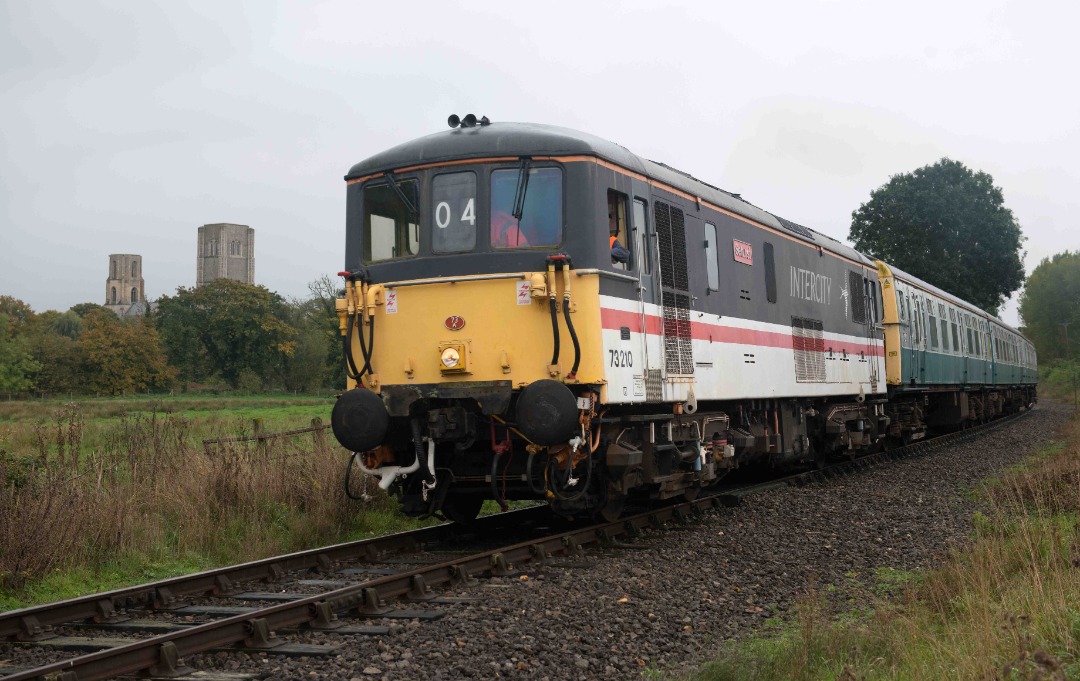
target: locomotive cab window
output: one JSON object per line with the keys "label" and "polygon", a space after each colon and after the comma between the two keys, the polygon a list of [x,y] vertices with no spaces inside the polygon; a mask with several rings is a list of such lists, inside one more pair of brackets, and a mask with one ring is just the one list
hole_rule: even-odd
{"label": "locomotive cab window", "polygon": [[612,190],[607,191],[607,232],[605,237],[611,256],[610,261],[613,268],[623,270],[629,269],[633,261],[631,248],[633,244],[629,238],[627,207],[628,196]]}
{"label": "locomotive cab window", "polygon": [[432,251],[436,253],[454,253],[472,251],[476,244],[476,207],[477,185],[475,172],[458,172],[438,175],[432,181],[431,215]]}
{"label": "locomotive cab window", "polygon": [[539,168],[528,168],[524,162],[521,167],[496,170],[491,173],[490,242],[493,248],[506,249],[545,247],[549,248],[559,245],[562,240],[563,202],[562,169],[553,167]]}
{"label": "locomotive cab window", "polygon": [[395,180],[397,191],[388,183],[365,187],[363,197],[364,261],[369,263],[414,255],[419,251],[419,230],[417,208],[419,204],[419,188],[417,180]]}

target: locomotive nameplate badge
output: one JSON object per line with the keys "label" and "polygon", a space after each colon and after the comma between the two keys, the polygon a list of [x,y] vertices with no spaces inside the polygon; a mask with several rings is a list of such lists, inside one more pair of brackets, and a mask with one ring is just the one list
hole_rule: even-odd
{"label": "locomotive nameplate badge", "polygon": [[465,321],[462,317],[455,315],[447,317],[444,321],[444,325],[448,330],[457,331],[461,330],[465,325]]}
{"label": "locomotive nameplate badge", "polygon": [[753,266],[753,252],[751,244],[735,239],[733,241],[733,250],[734,260],[741,263]]}
{"label": "locomotive nameplate badge", "polygon": [[516,289],[516,300],[518,305],[531,305],[531,296],[530,292],[531,288],[531,282],[527,280],[517,282]]}
{"label": "locomotive nameplate badge", "polygon": [[385,297],[385,310],[386,314],[396,314],[398,311],[398,301],[395,289],[386,290]]}

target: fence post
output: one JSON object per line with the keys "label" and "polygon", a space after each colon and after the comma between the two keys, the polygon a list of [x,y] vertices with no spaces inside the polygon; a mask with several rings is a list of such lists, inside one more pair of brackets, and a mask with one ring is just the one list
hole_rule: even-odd
{"label": "fence post", "polygon": [[321,417],[315,417],[311,419],[313,443],[315,448],[320,451],[324,449],[326,445],[325,440],[325,432],[323,428],[323,423]]}
{"label": "fence post", "polygon": [[255,418],[252,420],[254,435],[257,442],[257,449],[260,455],[268,455],[269,451],[269,441],[264,437],[265,433],[265,429],[264,420],[261,418]]}

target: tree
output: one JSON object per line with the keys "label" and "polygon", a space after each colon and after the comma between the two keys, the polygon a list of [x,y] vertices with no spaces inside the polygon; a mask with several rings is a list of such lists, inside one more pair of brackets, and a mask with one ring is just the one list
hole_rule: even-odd
{"label": "tree", "polygon": [[85,329],[78,340],[85,357],[84,375],[89,379],[88,387],[98,392],[117,395],[151,389],[158,390],[166,388],[176,375],[176,370],[167,364],[159,335],[153,325],[142,319],[121,320],[111,311],[98,312],[94,311],[84,317]]}
{"label": "tree", "polygon": [[993,178],[985,172],[972,172],[961,163],[945,158],[934,164],[922,167],[911,173],[895,175],[888,182],[871,193],[871,199],[852,213],[852,223],[848,238],[858,250],[878,258],[994,314],[1009,295],[1020,287],[1024,280],[1022,243],[1024,238],[1011,210],[1005,207],[1001,188],[993,186]]}
{"label": "tree", "polygon": [[84,376],[85,359],[78,339],[85,326],[82,318],[72,310],[63,313],[48,310],[37,315],[29,325],[26,334],[32,349],[33,358],[41,366],[35,377],[35,389],[45,393],[73,393],[86,391],[89,377]]}
{"label": "tree", "polygon": [[13,334],[10,330],[12,317],[7,313],[0,311],[0,391],[7,392],[21,392],[33,388],[33,376],[40,369],[40,365],[33,359],[29,345],[25,337]]}
{"label": "tree", "polygon": [[1032,273],[1020,298],[1019,312],[1025,327],[1025,332],[1035,345],[1041,363],[1058,358],[1075,358],[1078,354],[1076,349],[1080,344],[1080,252],[1066,252],[1044,259]]}
{"label": "tree", "polygon": [[290,322],[298,331],[298,345],[295,353],[286,363],[283,379],[286,387],[291,390],[308,391],[323,387],[344,387],[344,377],[341,358],[341,338],[336,311],[336,300],[341,284],[326,274],[307,285],[312,296],[304,300],[294,300],[289,303]]}
{"label": "tree", "polygon": [[186,380],[199,380],[218,375],[234,387],[238,387],[241,374],[247,369],[265,380],[280,373],[286,359],[295,351],[297,331],[285,321],[286,313],[284,299],[266,288],[226,279],[217,279],[197,288],[189,289],[180,287],[174,296],[163,296],[158,302],[158,309],[155,316],[171,362]]}

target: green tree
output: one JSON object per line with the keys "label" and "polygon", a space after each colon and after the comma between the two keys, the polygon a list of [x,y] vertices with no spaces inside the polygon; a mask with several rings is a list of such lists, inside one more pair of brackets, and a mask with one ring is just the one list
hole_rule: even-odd
{"label": "green tree", "polygon": [[33,377],[41,367],[33,358],[27,338],[23,336],[12,333],[11,324],[12,317],[7,313],[0,311],[0,391],[7,392],[22,392],[28,390],[34,386]]}
{"label": "green tree", "polygon": [[167,388],[177,371],[168,365],[159,335],[153,325],[142,319],[120,320],[112,311],[94,312],[87,315],[85,319],[85,329],[80,336],[79,343],[84,354],[84,374],[89,380],[88,387],[97,392],[116,395],[152,389],[157,390]]}
{"label": "green tree", "polygon": [[1007,297],[1021,286],[1024,280],[1022,243],[1024,238],[1011,210],[1005,207],[1001,189],[994,186],[992,177],[984,172],[973,172],[959,162],[944,158],[934,164],[922,167],[911,173],[895,175],[884,185],[873,191],[869,200],[853,212],[849,238],[858,250],[878,258],[994,314]]}
{"label": "green tree", "polygon": [[95,303],[80,303],[71,307],[69,311],[74,313],[81,318],[85,318],[89,314],[96,311],[109,311],[108,307]]}
{"label": "green tree", "polygon": [[286,322],[287,312],[283,298],[263,287],[226,279],[217,279],[203,286],[191,289],[180,287],[174,296],[162,296],[155,317],[172,365],[177,367],[185,380],[201,380],[218,374],[233,387],[237,387],[242,373],[248,369],[265,380],[272,376],[280,375],[285,362],[295,351],[297,331]]}
{"label": "green tree", "polygon": [[289,323],[298,330],[296,353],[287,360],[283,376],[284,386],[290,390],[311,391],[319,388],[344,386],[344,376],[341,364],[341,340],[336,312],[337,289],[341,288],[340,284],[326,274],[308,285],[311,296],[306,299],[290,301],[289,307]]}
{"label": "green tree", "polygon": [[87,377],[83,376],[84,358],[78,339],[84,327],[83,319],[72,310],[62,313],[49,310],[36,315],[26,332],[35,361],[41,366],[35,377],[35,389],[45,393],[76,393],[86,391],[88,384]]}
{"label": "green tree", "polygon": [[1080,345],[1080,251],[1072,252],[1067,251],[1042,260],[1029,277],[1020,298],[1019,311],[1027,335],[1035,345],[1041,363],[1058,358],[1077,358]]}

